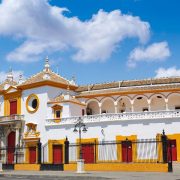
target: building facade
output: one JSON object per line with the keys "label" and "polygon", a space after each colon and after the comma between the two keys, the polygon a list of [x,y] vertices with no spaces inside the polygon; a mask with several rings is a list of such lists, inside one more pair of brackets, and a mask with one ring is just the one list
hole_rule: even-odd
{"label": "building facade", "polygon": [[[129,141],[136,141],[139,139],[158,139],[160,134],[164,130],[173,147],[173,161],[180,161],[180,77],[139,80],[113,82],[109,83],[79,86],[72,80],[68,80],[53,72],[50,66],[47,58],[44,69],[40,72],[25,80],[20,77],[18,82],[14,82],[12,72],[7,73],[7,78],[0,86],[0,147],[11,147],[6,153],[1,152],[1,160],[5,159],[10,163],[14,163],[14,151],[12,147],[18,147],[24,146],[27,148],[23,155],[23,161],[27,163],[37,163],[37,157],[36,148],[39,141],[43,144],[44,161],[48,163],[63,163],[64,159],[64,142],[67,137],[70,143],[78,144],[79,140],[79,135],[74,133],[74,128],[79,118],[84,122],[87,128],[87,132],[82,134],[82,144],[97,142],[104,142],[111,141],[115,142],[128,140]],[[72,154],[70,158],[70,162],[78,159]],[[62,158],[53,157],[62,152]],[[84,146],[85,151],[89,151],[90,147],[87,148]],[[97,158],[101,160],[100,153],[98,153]],[[74,151],[76,155],[78,150]]]}

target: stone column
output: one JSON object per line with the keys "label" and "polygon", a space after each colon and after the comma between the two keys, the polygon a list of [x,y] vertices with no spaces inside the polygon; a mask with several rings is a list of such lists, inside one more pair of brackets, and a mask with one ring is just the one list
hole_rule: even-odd
{"label": "stone column", "polygon": [[168,99],[165,99],[166,107],[166,111],[170,110],[169,109],[168,103]]}
{"label": "stone column", "polygon": [[99,113],[100,115],[102,111],[101,106],[102,108],[102,103],[98,103],[99,107]]}
{"label": "stone column", "polygon": [[151,111],[151,99],[149,99],[147,100],[148,104],[148,111]]}
{"label": "stone column", "polygon": [[115,111],[115,113],[118,113],[118,108],[117,110],[118,102],[116,100],[114,103]]}
{"label": "stone column", "polygon": [[131,105],[131,111],[134,112],[134,100],[132,100],[130,101]]}

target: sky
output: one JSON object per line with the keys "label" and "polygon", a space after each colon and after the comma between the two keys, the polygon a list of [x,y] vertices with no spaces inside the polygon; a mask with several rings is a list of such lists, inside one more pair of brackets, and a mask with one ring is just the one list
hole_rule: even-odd
{"label": "sky", "polygon": [[178,0],[116,0],[34,0],[0,0],[0,82],[4,81],[7,72],[12,68],[14,76],[17,81],[20,74],[27,78],[37,73],[43,69],[46,56],[48,56],[51,67],[53,71],[58,73],[65,78],[70,79],[75,75],[77,84],[89,84],[109,82],[114,81],[153,78],[175,76],[180,76],[180,1]]}

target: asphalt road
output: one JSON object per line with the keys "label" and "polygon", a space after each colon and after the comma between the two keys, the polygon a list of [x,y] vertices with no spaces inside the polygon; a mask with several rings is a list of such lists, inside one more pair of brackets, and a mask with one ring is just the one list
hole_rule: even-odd
{"label": "asphalt road", "polygon": [[35,172],[17,172],[15,174],[13,173],[7,172],[4,174],[0,174],[0,180],[118,180],[116,179],[125,180],[172,180],[180,180],[180,173],[151,173],[125,172],[91,172],[83,174],[78,174],[73,172],[67,173],[61,173],[55,174],[58,172],[49,172],[45,171],[47,172],[41,172],[36,174]]}

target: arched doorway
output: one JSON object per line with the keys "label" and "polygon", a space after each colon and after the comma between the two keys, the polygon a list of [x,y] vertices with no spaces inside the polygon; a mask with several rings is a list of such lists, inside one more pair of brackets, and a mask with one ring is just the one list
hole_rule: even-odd
{"label": "arched doorway", "polygon": [[13,131],[11,132],[10,132],[7,139],[8,141],[8,153],[7,151],[8,164],[13,164],[14,163],[14,159],[15,145],[15,132]]}

